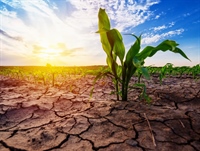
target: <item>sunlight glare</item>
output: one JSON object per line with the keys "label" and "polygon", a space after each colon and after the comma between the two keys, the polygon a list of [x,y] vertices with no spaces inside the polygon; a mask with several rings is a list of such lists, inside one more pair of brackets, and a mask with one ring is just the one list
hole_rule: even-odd
{"label": "sunlight glare", "polygon": [[58,61],[61,54],[63,50],[59,49],[47,48],[43,50],[42,50],[40,54],[39,53],[40,60],[41,58],[42,62],[46,63],[47,62],[53,64]]}

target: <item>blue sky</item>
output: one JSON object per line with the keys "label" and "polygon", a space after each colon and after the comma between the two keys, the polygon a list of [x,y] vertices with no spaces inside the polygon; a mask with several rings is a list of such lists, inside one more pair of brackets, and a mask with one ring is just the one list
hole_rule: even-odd
{"label": "blue sky", "polygon": [[0,65],[45,65],[49,63],[53,65],[69,66],[90,65],[106,65],[106,56],[101,46],[99,35],[94,32],[98,30],[98,11],[100,7],[105,9],[111,21],[112,28],[116,28],[122,33],[126,49],[127,51],[134,42],[135,38],[123,34],[128,33],[133,33],[138,35],[142,34],[142,48],[148,45],[156,46],[164,40],[169,39],[177,41],[180,45],[179,46],[191,60],[191,62],[183,58],[178,54],[174,54],[170,52],[160,52],[151,58],[146,59],[145,65],[149,65],[162,66],[169,62],[177,66],[192,66],[200,63],[200,0],[0,0],[0,37],[1,41],[0,46]]}

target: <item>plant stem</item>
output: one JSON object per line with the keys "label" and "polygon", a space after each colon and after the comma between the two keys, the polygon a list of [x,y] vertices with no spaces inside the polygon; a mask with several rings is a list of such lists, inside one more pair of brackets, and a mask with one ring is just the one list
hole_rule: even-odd
{"label": "plant stem", "polygon": [[127,98],[128,86],[127,78],[125,77],[124,77],[122,85],[122,101],[127,101]]}
{"label": "plant stem", "polygon": [[126,77],[125,79],[125,83],[124,92],[124,96],[123,100],[126,101],[127,101],[127,97],[128,89],[128,82]]}
{"label": "plant stem", "polygon": [[126,101],[127,99],[127,97],[125,97],[125,88],[126,74],[126,67],[124,66],[122,66],[122,101]]}
{"label": "plant stem", "polygon": [[117,101],[119,101],[119,92],[118,83],[118,79],[114,79],[116,80],[115,86],[116,90],[117,95],[116,93],[117,97]]}
{"label": "plant stem", "polygon": [[138,77],[138,83],[140,83],[140,81],[142,74],[139,74]]}

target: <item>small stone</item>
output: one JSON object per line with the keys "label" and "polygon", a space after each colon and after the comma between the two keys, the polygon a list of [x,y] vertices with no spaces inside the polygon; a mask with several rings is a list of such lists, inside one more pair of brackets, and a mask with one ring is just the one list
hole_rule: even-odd
{"label": "small stone", "polygon": [[137,146],[138,142],[132,139],[128,139],[127,141],[126,139],[126,143],[131,146]]}

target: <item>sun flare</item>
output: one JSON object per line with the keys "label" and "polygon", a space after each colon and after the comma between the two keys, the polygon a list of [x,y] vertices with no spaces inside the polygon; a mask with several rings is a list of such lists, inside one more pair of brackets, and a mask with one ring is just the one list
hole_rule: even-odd
{"label": "sun flare", "polygon": [[57,56],[59,56],[62,51],[63,50],[49,49],[44,49],[44,51],[43,49],[39,55],[41,58],[46,59]]}
{"label": "sun flare", "polygon": [[39,57],[42,61],[42,62],[46,63],[47,62],[53,64],[55,64],[55,62],[58,62],[59,58],[60,57],[62,52],[64,51],[60,49],[47,48],[42,50],[41,51],[39,55]]}
{"label": "sun flare", "polygon": [[56,56],[61,55],[59,54],[63,51],[59,49],[54,49],[48,48],[50,49],[45,49],[43,52],[44,54]]}

